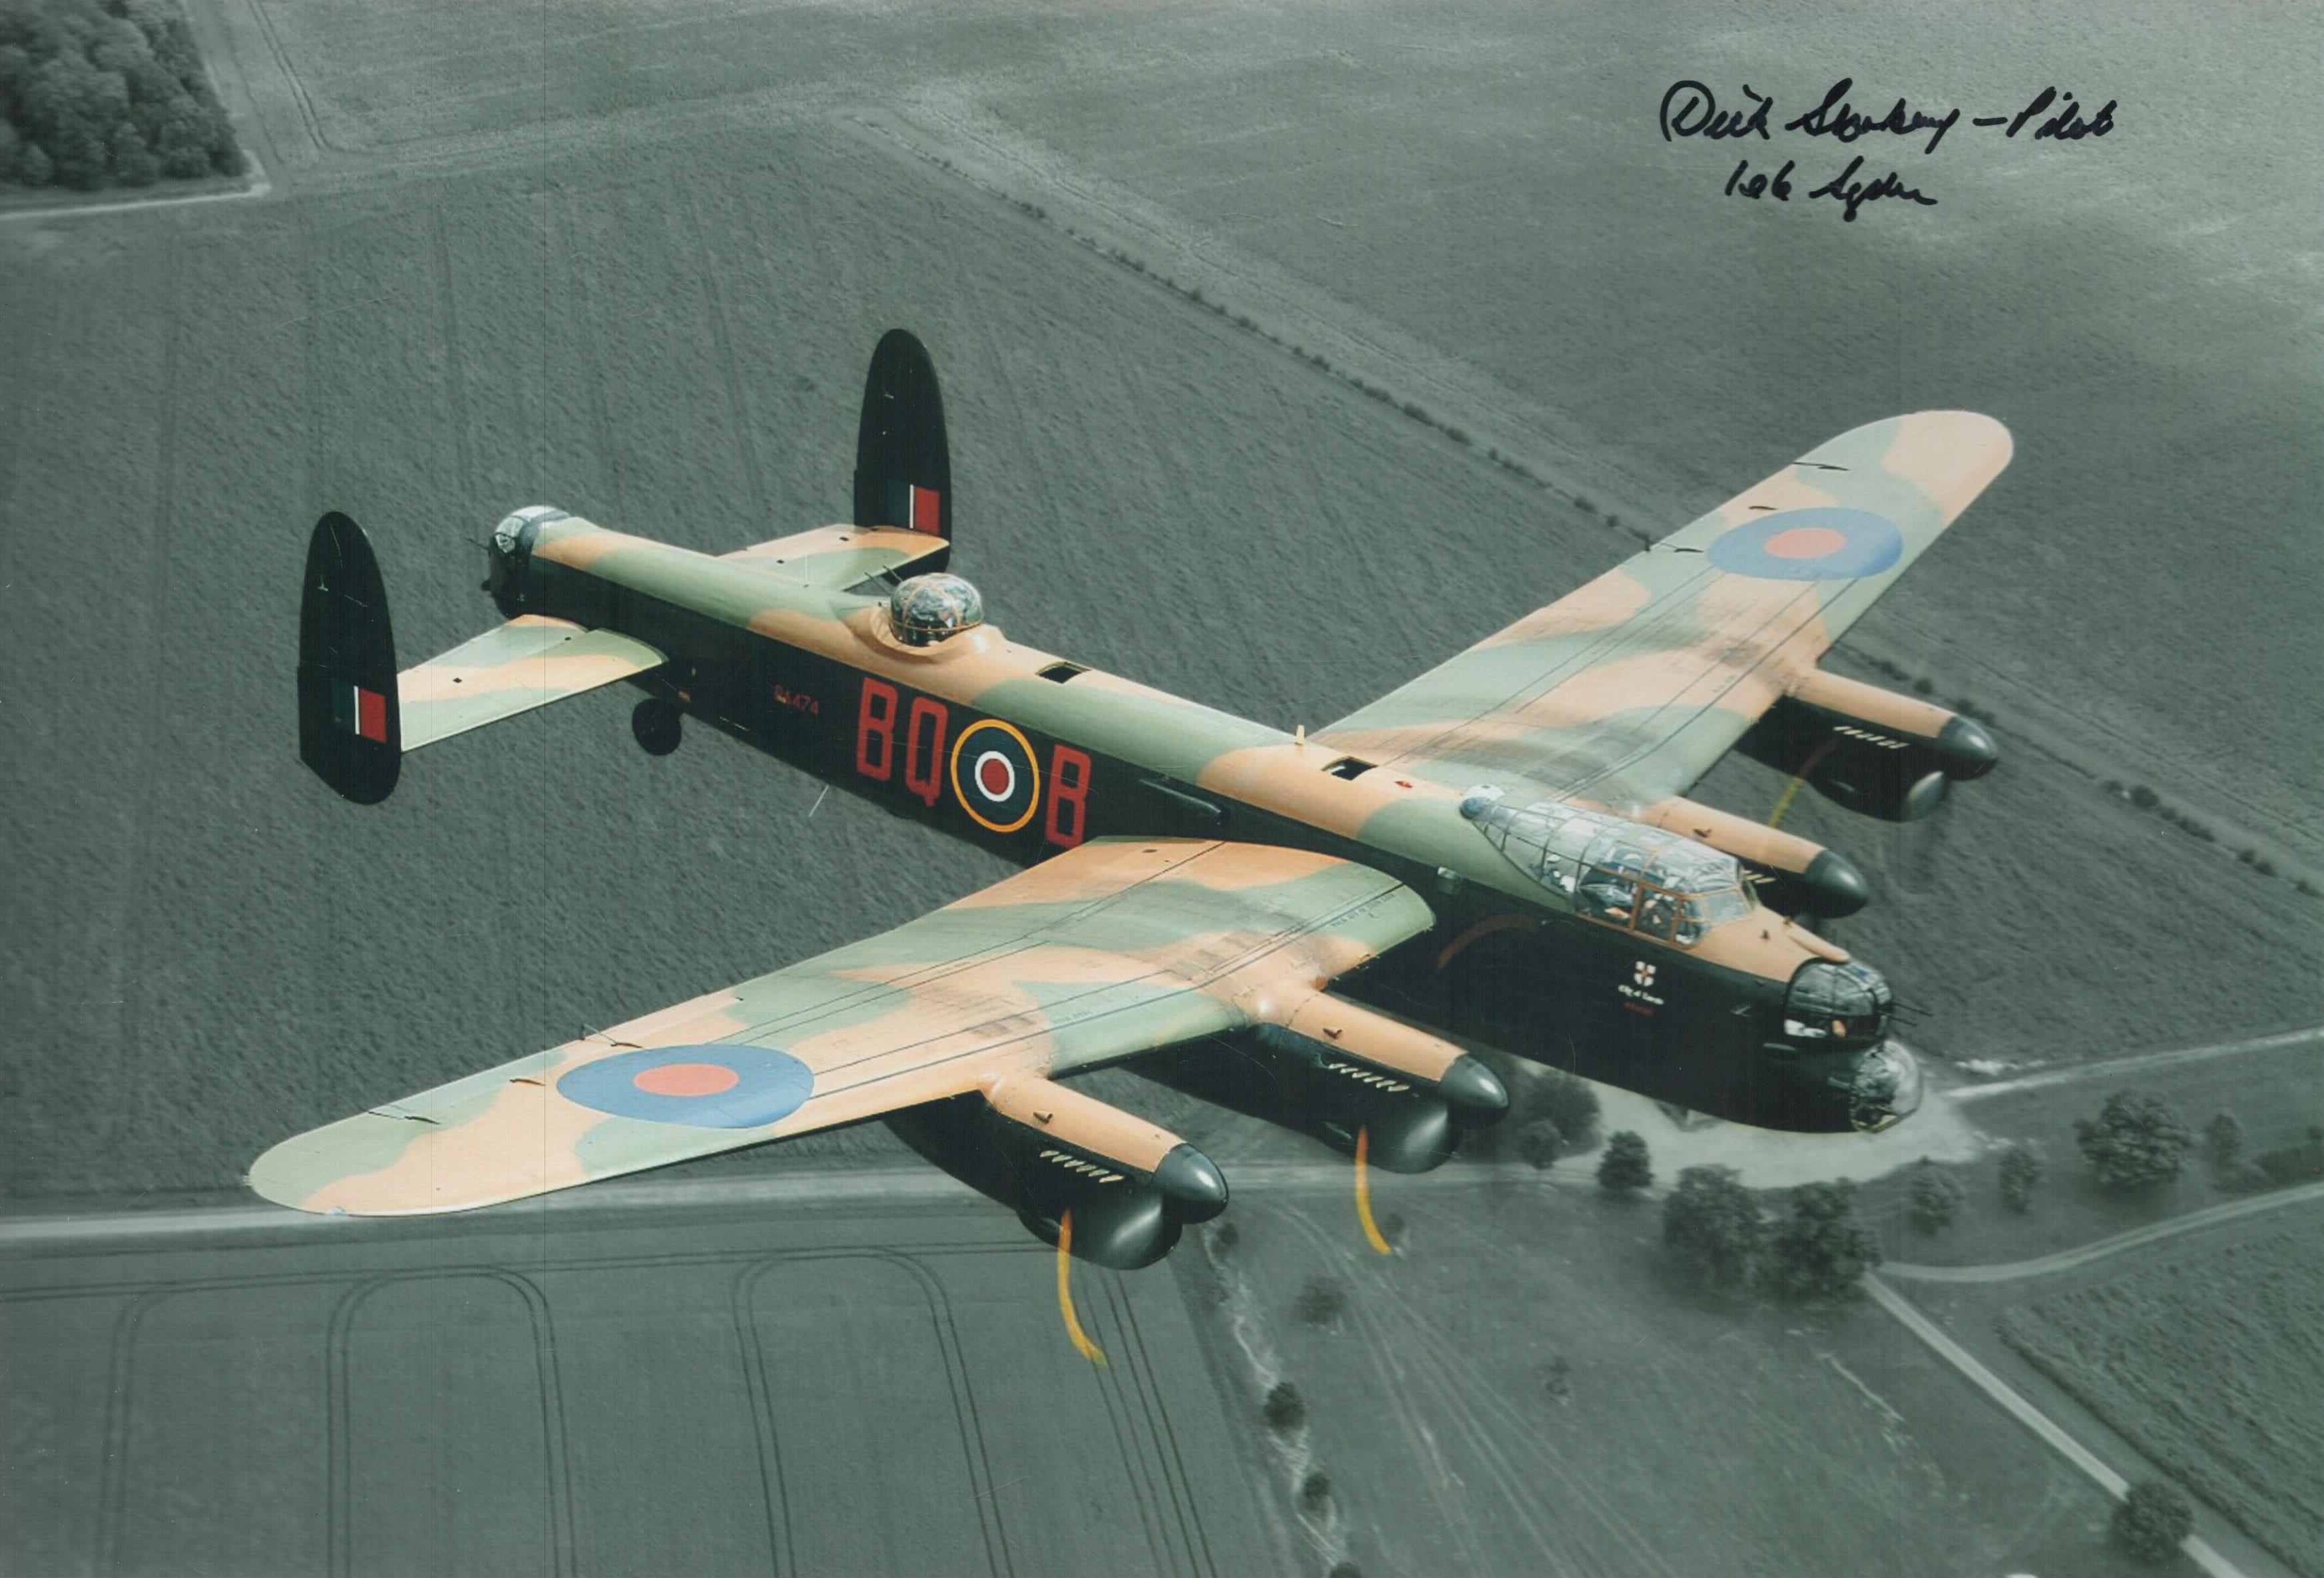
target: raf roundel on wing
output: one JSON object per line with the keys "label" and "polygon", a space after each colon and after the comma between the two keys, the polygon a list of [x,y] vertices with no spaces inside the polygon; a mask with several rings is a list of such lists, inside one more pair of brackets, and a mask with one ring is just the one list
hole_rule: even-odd
{"label": "raf roundel on wing", "polygon": [[619,1054],[576,1067],[558,1080],[557,1091],[571,1102],[611,1115],[701,1128],[746,1129],[772,1124],[798,1109],[811,1093],[815,1076],[803,1062],[778,1050],[734,1043],[656,1047]]}
{"label": "raf roundel on wing", "polygon": [[1857,579],[1887,571],[1900,561],[1905,546],[1902,533],[1889,519],[1867,510],[1815,506],[1769,514],[1732,528],[1710,544],[1707,558],[1721,571],[1759,578],[1808,581]]}

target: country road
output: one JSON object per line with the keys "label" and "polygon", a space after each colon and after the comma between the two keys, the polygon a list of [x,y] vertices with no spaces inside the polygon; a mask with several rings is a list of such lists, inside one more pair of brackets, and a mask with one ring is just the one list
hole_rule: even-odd
{"label": "country road", "polygon": [[2161,1050],[2122,1058],[2086,1063],[1988,1084],[1955,1087],[1946,1094],[1956,1103],[2053,1085],[2101,1075],[2113,1076],[2247,1053],[2283,1049],[2307,1045],[2324,1046],[2324,1026],[2316,1026],[2236,1040]]}
{"label": "country road", "polygon": [[2324,1199],[2324,1182],[2250,1196],[2141,1227],[2080,1247],[2028,1260],[1957,1267],[1944,1267],[1892,1263],[1883,1266],[1883,1274],[1920,1281],[1956,1283],[1991,1283],[2076,1269],[2110,1256],[2240,1217]]}

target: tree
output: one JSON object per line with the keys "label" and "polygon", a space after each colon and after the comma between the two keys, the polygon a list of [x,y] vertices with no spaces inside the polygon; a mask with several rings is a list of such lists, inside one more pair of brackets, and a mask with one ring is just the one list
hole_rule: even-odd
{"label": "tree", "polygon": [[1855,1216],[1855,1190],[1850,1183],[1808,1184],[1793,1191],[1794,1215],[1776,1228],[1767,1250],[1770,1283],[1785,1297],[1801,1300],[1831,1299],[1850,1294],[1867,1272],[1880,1264],[1883,1257],[1876,1234]]}
{"label": "tree", "polygon": [[165,174],[173,179],[192,179],[208,173],[210,165],[208,139],[198,110],[189,102],[169,110],[153,145]]}
{"label": "tree", "polygon": [[2112,1527],[2116,1540],[2140,1561],[2156,1564],[2172,1556],[2193,1527],[2193,1509],[2182,1493],[2166,1482],[2149,1481],[2132,1485],[2115,1514]]}
{"label": "tree", "polygon": [[211,125],[208,151],[210,166],[218,173],[230,176],[242,174],[246,167],[246,161],[222,107],[213,101],[210,106]]}
{"label": "tree", "polygon": [[1300,1486],[1299,1501],[1302,1511],[1312,1519],[1323,1517],[1331,1503],[1332,1487],[1328,1476],[1321,1471],[1314,1471],[1306,1475]]}
{"label": "tree", "polygon": [[60,183],[85,190],[96,189],[105,184],[110,158],[104,140],[86,124],[77,120],[65,125],[58,133],[52,152],[55,164],[55,179]]}
{"label": "tree", "polygon": [[1951,1224],[1965,1199],[1965,1192],[1954,1176],[1924,1161],[1914,1177],[1910,1193],[1910,1209],[1914,1223],[1924,1232],[1935,1232]]}
{"label": "tree", "polygon": [[1557,1124],[1546,1118],[1537,1118],[1525,1124],[1516,1134],[1517,1149],[1521,1158],[1536,1170],[1546,1169],[1558,1156],[1563,1139]]}
{"label": "tree", "polygon": [[2102,1181],[2112,1186],[2131,1187],[2172,1181],[2179,1176],[2194,1139],[2175,1108],[2160,1095],[2145,1091],[2126,1090],[2110,1096],[2096,1119],[2078,1120],[2074,1125],[2078,1145]]}
{"label": "tree", "polygon": [[1268,1391],[1263,1404],[1263,1417],[1268,1427],[1279,1433],[1286,1433],[1297,1429],[1306,1421],[1306,1411],[1304,1400],[1294,1385],[1286,1380],[1276,1383]]}
{"label": "tree", "polygon": [[2005,1203],[2013,1210],[2023,1213],[2030,1209],[2034,1189],[2042,1178],[2045,1167],[2039,1155],[2024,1145],[2012,1145],[2003,1152],[1999,1166],[1999,1186]]}
{"label": "tree", "polygon": [[1697,1166],[1683,1169],[1664,1207],[1664,1242],[1689,1262],[1708,1285],[1716,1288],[1738,1288],[1748,1283],[1757,1267],[1763,1245],[1763,1230],[1757,1204],[1731,1167]]}
{"label": "tree", "polygon": [[134,125],[125,121],[116,128],[111,142],[111,161],[115,175],[123,184],[134,187],[152,184],[160,174],[160,165]]}
{"label": "tree", "polygon": [[2204,1130],[2204,1142],[2207,1156],[2212,1167],[2223,1175],[2231,1172],[2241,1159],[2244,1143],[2244,1130],[2239,1120],[2229,1111],[2220,1110],[2210,1119]]}
{"label": "tree", "polygon": [[1596,1175],[1600,1188],[1612,1195],[1626,1195],[1651,1186],[1654,1177],[1647,1147],[1642,1137],[1634,1131],[1623,1130],[1609,1135]]}
{"label": "tree", "polygon": [[1551,1069],[1532,1081],[1530,1093],[1526,1104],[1528,1118],[1545,1118],[1555,1124],[1562,1137],[1578,1146],[1587,1146],[1594,1136],[1601,1108],[1596,1090],[1587,1082],[1563,1070]]}
{"label": "tree", "polygon": [[28,143],[25,147],[19,165],[19,180],[27,187],[40,187],[47,185],[54,179],[52,162],[46,152],[36,143]]}

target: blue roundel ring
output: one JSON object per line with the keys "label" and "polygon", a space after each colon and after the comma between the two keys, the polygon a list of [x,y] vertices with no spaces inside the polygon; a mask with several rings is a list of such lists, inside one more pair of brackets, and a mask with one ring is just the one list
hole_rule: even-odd
{"label": "blue roundel ring", "polygon": [[1710,544],[1706,557],[1721,571],[1759,578],[1805,581],[1856,579],[1886,571],[1903,558],[1904,537],[1893,521],[1870,511],[1837,507],[1810,507],[1767,514],[1730,529]]}
{"label": "blue roundel ring", "polygon": [[772,1124],[799,1108],[812,1093],[815,1075],[802,1061],[779,1050],[736,1044],[660,1047],[620,1054],[576,1067],[557,1080],[558,1093],[578,1104],[615,1116],[700,1128],[748,1129]]}

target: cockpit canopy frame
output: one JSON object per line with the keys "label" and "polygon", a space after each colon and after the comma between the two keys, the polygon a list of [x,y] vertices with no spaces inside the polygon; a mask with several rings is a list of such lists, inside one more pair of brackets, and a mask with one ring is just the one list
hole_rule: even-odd
{"label": "cockpit canopy frame", "polygon": [[1747,915],[1756,904],[1735,858],[1691,838],[1584,807],[1553,799],[1511,807],[1499,789],[1479,788],[1464,797],[1460,809],[1521,872],[1572,904],[1586,918],[1690,947],[1711,927]]}

